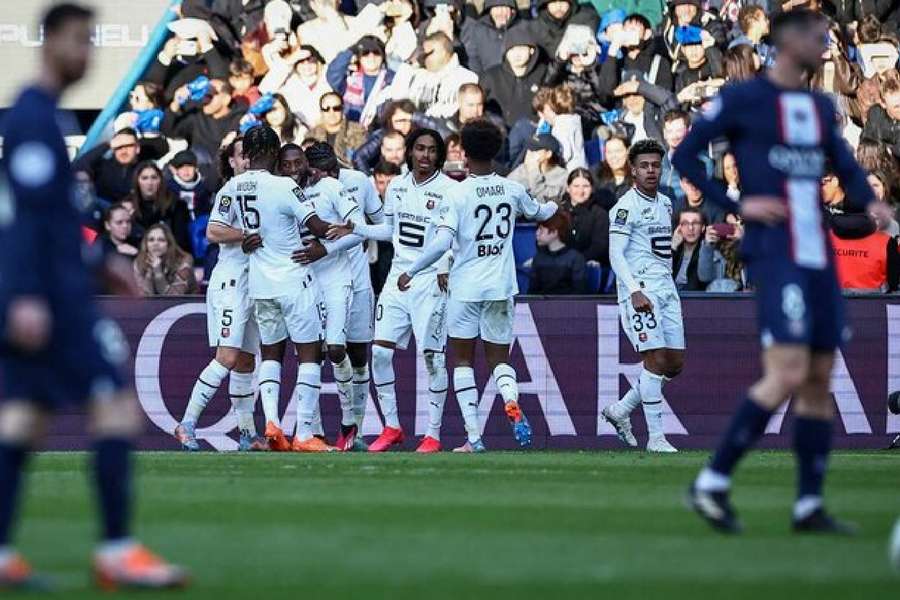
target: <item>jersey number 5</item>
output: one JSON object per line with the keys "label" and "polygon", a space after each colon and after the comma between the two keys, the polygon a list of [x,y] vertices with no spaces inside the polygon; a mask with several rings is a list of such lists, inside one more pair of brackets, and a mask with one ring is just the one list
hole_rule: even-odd
{"label": "jersey number 5", "polygon": [[406,221],[399,221],[399,231],[398,242],[405,246],[419,248],[424,246],[425,240],[425,226]]}
{"label": "jersey number 5", "polygon": [[258,210],[253,205],[257,199],[257,195],[243,195],[237,197],[241,209],[243,225],[247,229],[254,230],[259,228],[260,224],[260,216]]}
{"label": "jersey number 5", "polygon": [[[497,206],[497,215],[500,216],[500,222],[496,227],[495,232],[497,237],[504,239],[510,235],[512,223],[511,224],[512,210],[511,204],[506,203],[502,203]],[[475,210],[475,216],[476,220],[484,218],[475,238],[476,241],[483,241],[495,238],[493,233],[485,233],[485,230],[492,219],[493,215],[492,207],[483,204],[477,206]]]}

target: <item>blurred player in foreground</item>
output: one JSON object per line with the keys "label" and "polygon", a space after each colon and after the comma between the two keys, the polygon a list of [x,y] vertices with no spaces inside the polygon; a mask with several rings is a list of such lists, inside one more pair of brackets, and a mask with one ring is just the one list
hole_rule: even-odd
{"label": "blurred player in foreground", "polygon": [[[822,14],[803,9],[778,14],[771,23],[771,38],[778,51],[775,65],[763,77],[724,88],[676,151],[672,162],[681,174],[702,190],[706,198],[742,215],[747,224],[743,248],[748,273],[756,291],[763,355],[763,377],[749,389],[712,459],[693,484],[688,495],[694,510],[720,532],[740,532],[740,524],[729,500],[731,476],[739,460],[763,434],[774,411],[790,397],[794,397],[794,449],[798,462],[797,495],[791,524],[796,532],[850,533],[855,529],[832,518],[823,507],[822,491],[831,444],[834,407],[829,382],[836,351],[845,337],[844,302],[836,279],[833,255],[822,219],[820,181],[829,163],[845,188],[850,208],[889,218],[886,205],[875,202],[873,192],[837,128],[834,105],[825,95],[808,90],[807,78],[818,70],[828,49],[828,22]],[[729,141],[740,171],[744,196],[735,204],[706,174],[698,158],[712,140],[723,137]]]}
{"label": "blurred player in foreground", "polygon": [[94,275],[104,279],[108,289],[135,292],[129,270],[99,255],[99,245],[83,249],[80,234],[81,215],[76,206],[70,162],[55,117],[58,99],[65,90],[84,76],[89,62],[93,12],[77,5],[61,4],[50,9],[43,18],[44,41],[40,74],[36,83],[25,89],[4,117],[4,159],[0,173],[0,327],[2,332],[2,395],[0,399],[0,588],[26,586],[37,581],[25,560],[9,546],[12,521],[28,450],[34,447],[45,428],[48,414],[70,402],[87,407],[94,445],[94,479],[102,520],[102,541],[94,555],[93,570],[96,584],[105,589],[136,586],[156,588],[182,586],[188,581],[184,570],[166,563],[128,536],[131,501],[130,441],[138,432],[141,421],[135,395],[125,388],[119,368],[127,359],[127,348],[118,327],[99,316],[94,299]]}
{"label": "blurred player in foreground", "polygon": [[610,227],[610,261],[616,275],[621,324],[635,350],[641,354],[643,364],[637,389],[632,389],[618,402],[603,409],[601,413],[627,445],[634,447],[637,443],[632,433],[629,415],[641,403],[649,434],[647,452],[673,453],[678,451],[665,439],[663,428],[663,383],[679,375],[683,367],[685,342],[680,298],[672,274],[672,200],[658,192],[661,165],[665,150],[657,141],[643,140],[632,145],[628,157],[636,185],[611,209],[613,217]]}
{"label": "blurred player in foreground", "polygon": [[407,291],[416,274],[429,267],[455,245],[450,276],[451,295],[448,304],[448,337],[453,356],[454,387],[465,423],[468,441],[455,452],[481,452],[485,450],[477,415],[478,397],[474,371],[475,350],[478,339],[482,340],[488,365],[505,404],[505,411],[512,425],[516,441],[523,447],[531,446],[532,430],[518,403],[518,388],[515,370],[508,364],[515,312],[514,297],[518,292],[512,244],[512,235],[518,214],[542,223],[554,215],[558,207],[553,201],[541,205],[531,197],[523,186],[493,173],[493,161],[502,146],[502,133],[487,120],[477,120],[466,124],[461,133],[461,142],[467,158],[469,177],[451,190],[440,212],[437,234],[425,247],[419,257],[400,274],[396,285],[401,292]]}

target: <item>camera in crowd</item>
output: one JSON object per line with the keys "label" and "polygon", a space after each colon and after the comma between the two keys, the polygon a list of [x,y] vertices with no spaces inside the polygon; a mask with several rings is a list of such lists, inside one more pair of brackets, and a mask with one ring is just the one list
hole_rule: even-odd
{"label": "camera in crowd", "polygon": [[622,121],[621,118],[625,116],[625,111],[620,109],[615,109],[601,114],[602,124],[596,128],[596,135],[601,141],[606,141],[613,137],[619,137],[630,141],[635,132],[635,128],[633,124]]}

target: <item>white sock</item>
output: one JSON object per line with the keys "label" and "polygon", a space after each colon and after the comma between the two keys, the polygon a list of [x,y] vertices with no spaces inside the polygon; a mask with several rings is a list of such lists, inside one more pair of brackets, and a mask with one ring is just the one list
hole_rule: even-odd
{"label": "white sock", "polygon": [[429,375],[429,405],[428,410],[429,420],[426,435],[440,441],[440,434],[443,413],[448,387],[448,377],[445,364],[445,353],[425,353],[425,360]]}
{"label": "white sock", "polygon": [[320,436],[324,437],[324,429],[321,414],[321,406],[319,401],[316,401],[314,408],[314,413],[312,423],[312,432],[314,436]]}
{"label": "white sock", "polygon": [[373,345],[372,354],[372,374],[377,394],[378,401],[387,427],[400,428],[397,410],[394,367],[392,363],[394,350],[377,345]]}
{"label": "white sock", "polygon": [[367,401],[369,389],[369,382],[370,378],[368,365],[353,368],[353,411],[355,422],[360,432],[361,431],[365,415]]}
{"label": "white sock", "polygon": [[648,432],[650,438],[657,438],[664,436],[662,415],[663,401],[662,387],[663,381],[663,377],[642,369],[639,380],[640,394]]}
{"label": "white sock", "polygon": [[297,391],[297,435],[302,442],[314,436],[313,428],[316,409],[318,404],[321,384],[321,366],[317,363],[301,363],[298,367],[296,391]]}
{"label": "white sock", "polygon": [[518,403],[518,397],[519,395],[516,374],[515,370],[509,365],[505,363],[500,363],[495,368],[493,372],[494,381],[505,403],[514,402]]}
{"label": "white sock", "polygon": [[282,366],[280,361],[270,360],[265,360],[260,364],[259,379],[259,391],[265,417],[267,423],[271,422],[276,426],[280,428],[281,424],[278,411],[280,395],[281,375]]}
{"label": "white sock", "polygon": [[641,395],[640,395],[639,386],[630,389],[622,398],[610,407],[613,416],[620,418],[629,415],[641,404]]}
{"label": "white sock", "polygon": [[478,406],[478,391],[476,386],[474,369],[470,367],[455,367],[453,374],[453,380],[456,397],[458,401],[462,415],[469,443],[473,443],[481,437],[477,414]]}
{"label": "white sock", "polygon": [[213,359],[201,373],[198,378],[193,388],[182,422],[196,423],[205,408],[210,400],[215,394],[230,371],[214,359]]}
{"label": "white sock", "polygon": [[823,500],[821,496],[809,495],[797,499],[794,505],[793,512],[793,516],[795,520],[800,520],[807,517],[823,505]]}
{"label": "white sock", "polygon": [[238,427],[242,434],[253,437],[257,434],[254,421],[254,410],[256,394],[252,387],[253,373],[241,373],[232,371],[229,381],[229,394],[238,422]]}
{"label": "white sock", "polygon": [[698,490],[709,492],[717,492],[729,490],[731,483],[730,477],[726,475],[717,472],[706,466],[700,473],[695,481],[695,485]]}
{"label": "white sock", "polygon": [[341,424],[345,426],[353,425],[355,421],[353,410],[353,368],[351,363],[349,357],[345,355],[344,360],[337,364],[333,364],[333,371],[338,391],[342,413]]}
{"label": "white sock", "polygon": [[100,543],[96,551],[96,555],[100,558],[106,560],[116,560],[126,552],[135,547],[138,543],[132,538],[127,537],[114,540],[106,540]]}

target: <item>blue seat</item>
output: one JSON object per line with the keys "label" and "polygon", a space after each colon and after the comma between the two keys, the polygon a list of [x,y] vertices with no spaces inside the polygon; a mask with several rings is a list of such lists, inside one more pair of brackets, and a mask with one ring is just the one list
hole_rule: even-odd
{"label": "blue seat", "polygon": [[585,269],[585,292],[590,294],[600,293],[603,275],[603,268],[599,266],[587,265]]}
{"label": "blue seat", "polygon": [[521,294],[527,294],[530,281],[530,268],[524,264],[534,257],[537,251],[536,242],[536,224],[532,223],[517,223],[513,235],[513,249],[516,268],[518,288]]}
{"label": "blue seat", "polygon": [[209,215],[199,215],[195,220],[190,223],[190,235],[194,259],[200,261],[205,258],[209,244],[206,235],[207,226],[209,219]]}

